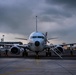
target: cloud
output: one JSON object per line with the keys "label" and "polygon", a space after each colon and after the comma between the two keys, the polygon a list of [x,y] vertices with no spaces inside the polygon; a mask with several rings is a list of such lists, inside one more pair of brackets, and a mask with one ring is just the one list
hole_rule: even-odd
{"label": "cloud", "polygon": [[30,25],[33,24],[32,21],[31,17],[32,15],[32,10],[28,7],[30,6],[26,5],[26,1],[28,0],[24,1],[26,0],[20,0],[22,1],[18,0],[20,1],[15,0],[17,1],[13,0],[15,1],[11,0],[12,1],[8,0],[8,3],[3,1],[0,1],[0,5],[1,3],[0,8],[0,27],[3,29],[0,29],[1,32],[5,32],[4,31],[8,32],[12,33],[10,32],[15,33],[23,33],[23,35],[25,31],[26,32],[28,33],[28,29],[31,30],[31,29]]}
{"label": "cloud", "polygon": [[[44,10],[40,13],[41,18],[40,16],[40,23],[41,21],[43,25],[44,24],[46,27],[47,29],[47,26],[50,27],[46,30],[48,30],[48,33],[49,37],[53,36],[51,37],[57,36],[61,38],[60,40],[61,40],[68,43],[71,42],[69,43],[74,42],[75,42],[76,38],[75,40],[76,34],[75,36],[76,29],[75,31],[76,25],[76,21],[75,23],[76,17],[76,8],[75,10],[76,5],[75,2],[76,4],[75,0],[73,0],[73,3],[72,0],[62,0],[64,1],[60,0],[46,0],[45,4],[46,2],[46,7],[42,9]],[[60,42],[59,39],[58,41]],[[49,22],[49,26],[48,24]]]}
{"label": "cloud", "polygon": [[[75,38],[74,37],[76,37],[75,35],[76,29],[75,31],[76,25],[75,21],[76,19],[76,8],[75,10],[76,5],[76,1],[74,0],[0,0],[0,32],[6,33],[10,33],[25,34],[26,36],[30,34],[31,32],[35,31],[35,16],[38,15],[38,30],[44,32],[46,32],[47,31],[49,35],[48,36],[50,37],[57,36],[61,37],[62,35],[62,39],[68,41],[69,41],[68,37],[70,37],[75,40]],[[71,37],[71,34],[73,36],[75,36],[73,37]]]}
{"label": "cloud", "polygon": [[43,9],[45,10],[41,13],[40,17],[41,15],[41,21],[51,22],[61,20],[62,18],[62,20],[67,18],[71,18],[72,16],[73,15],[69,12],[66,12],[66,11],[62,9],[52,8],[48,7],[47,9]]}
{"label": "cloud", "polygon": [[76,0],[47,0],[45,1],[49,4],[53,4],[51,3],[55,4],[58,4],[70,7],[76,7]]}
{"label": "cloud", "polygon": [[72,13],[76,15],[75,12],[76,14],[76,1],[74,0],[46,0],[46,3],[50,5],[54,5],[62,7],[66,12],[68,12]]}
{"label": "cloud", "polygon": [[76,1],[74,0],[45,0],[45,2],[46,8],[45,6],[43,10],[40,15],[41,17],[42,15],[41,19],[42,17],[41,21],[48,21],[46,22],[51,21],[57,21],[62,19],[63,20],[68,18],[72,18],[72,16],[76,16],[76,8],[75,10],[76,5]]}

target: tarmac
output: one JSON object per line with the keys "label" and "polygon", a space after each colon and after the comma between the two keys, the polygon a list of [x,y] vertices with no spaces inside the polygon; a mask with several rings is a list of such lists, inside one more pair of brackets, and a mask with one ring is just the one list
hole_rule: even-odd
{"label": "tarmac", "polygon": [[1,56],[0,59],[0,75],[76,75],[76,55],[72,56],[71,57],[70,52],[68,52],[68,56],[65,55],[61,57],[63,57],[61,60],[58,56],[54,56],[54,55],[50,57],[46,57],[44,52],[42,55],[42,52],[39,56],[39,58],[36,58],[34,53],[29,53],[29,56],[28,57],[16,56],[13,55],[9,56]]}
{"label": "tarmac", "polygon": [[69,57],[65,57],[62,59],[61,59],[57,57],[54,57],[50,58],[48,56],[46,60],[45,57],[36,59],[37,58],[31,57],[32,58],[27,57],[29,58],[15,57],[9,57],[11,58],[7,57],[2,57],[4,58],[0,58],[0,75],[76,75],[76,57],[75,59],[72,57],[73,58]]}

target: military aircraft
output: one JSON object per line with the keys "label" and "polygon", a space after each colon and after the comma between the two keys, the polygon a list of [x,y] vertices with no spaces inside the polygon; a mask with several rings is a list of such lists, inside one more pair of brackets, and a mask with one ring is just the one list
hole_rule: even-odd
{"label": "military aircraft", "polygon": [[[52,51],[61,58],[62,58],[61,55],[63,53],[64,49],[63,50],[62,46],[58,46],[54,45],[50,44],[52,45],[47,45],[47,42],[49,42],[49,39],[47,37],[47,31],[45,34],[38,31],[37,28],[37,15],[36,17],[36,31],[31,33],[28,39],[22,38],[15,38],[17,39],[28,40],[29,41],[28,44],[20,45],[9,44],[5,44],[5,46],[10,46],[10,47],[9,51],[13,54],[20,54],[21,50],[22,47],[23,49],[23,57],[24,55],[28,56],[28,50],[36,53],[36,55],[37,57],[39,53],[43,51],[47,52],[46,53],[46,56],[49,56],[47,55],[51,56],[51,51]],[[54,38],[49,38],[52,39],[56,39]]]}
{"label": "military aircraft", "polygon": [[[52,51],[61,58],[63,58],[61,56],[64,51],[65,50],[61,47],[64,45],[59,45],[59,46],[51,44],[49,45],[47,45],[47,42],[49,42],[49,38],[48,39],[47,36],[47,31],[46,33],[42,33],[37,30],[37,15],[36,18],[36,31],[31,33],[28,39],[22,38],[15,38],[17,39],[28,40],[29,41],[28,44],[18,45],[10,44],[6,44],[6,46],[11,46],[9,50],[12,54],[20,54],[21,50],[22,47],[23,49],[23,57],[24,55],[28,56],[28,51],[31,51],[36,53],[36,56],[39,56],[39,53],[43,51],[47,52],[46,53],[46,56],[51,56],[51,51]],[[54,38],[50,38],[51,39],[56,39]]]}

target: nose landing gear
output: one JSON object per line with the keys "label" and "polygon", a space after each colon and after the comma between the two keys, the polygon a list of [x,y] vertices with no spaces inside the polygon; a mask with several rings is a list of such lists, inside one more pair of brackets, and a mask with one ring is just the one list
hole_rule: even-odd
{"label": "nose landing gear", "polygon": [[38,53],[39,55],[39,51],[35,51],[37,60],[39,57]]}

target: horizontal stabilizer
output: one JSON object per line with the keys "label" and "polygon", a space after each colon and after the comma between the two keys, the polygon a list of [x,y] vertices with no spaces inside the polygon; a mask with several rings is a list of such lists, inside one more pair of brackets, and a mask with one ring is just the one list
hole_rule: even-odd
{"label": "horizontal stabilizer", "polygon": [[14,39],[26,40],[28,39],[22,38],[16,38]]}
{"label": "horizontal stabilizer", "polygon": [[59,38],[57,37],[53,38],[48,38],[48,40],[57,39]]}

